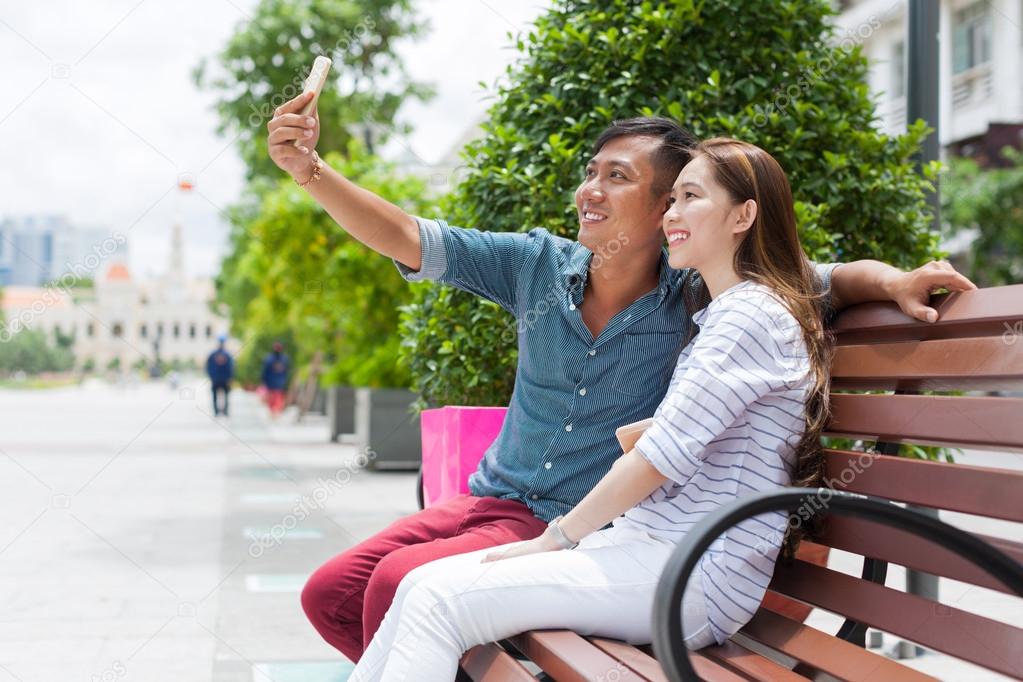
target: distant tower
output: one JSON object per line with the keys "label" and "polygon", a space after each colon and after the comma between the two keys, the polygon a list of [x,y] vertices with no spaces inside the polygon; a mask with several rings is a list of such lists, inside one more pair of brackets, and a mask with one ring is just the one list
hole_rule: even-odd
{"label": "distant tower", "polygon": [[172,227],[172,231],[170,257],[168,272],[169,278],[179,280],[184,278],[184,252],[182,233],[182,228],[180,223],[175,223]]}

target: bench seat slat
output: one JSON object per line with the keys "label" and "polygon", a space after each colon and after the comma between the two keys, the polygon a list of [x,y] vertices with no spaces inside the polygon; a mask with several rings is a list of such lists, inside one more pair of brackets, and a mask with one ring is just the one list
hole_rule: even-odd
{"label": "bench seat slat", "polygon": [[892,500],[1012,521],[1023,521],[1023,472],[1001,469],[876,455],[828,449],[824,451],[825,461],[825,478],[835,489],[887,498]]}
{"label": "bench seat slat", "polygon": [[668,682],[664,673],[656,659],[637,648],[617,640],[595,637],[588,638],[588,640],[595,646],[622,663],[627,668],[651,682]]}
{"label": "bench seat slat", "polygon": [[[939,576],[1012,594],[1016,594],[975,564],[942,547],[908,532],[862,519],[836,515],[829,518],[820,534],[815,538],[820,542],[834,548],[885,561]],[[1023,565],[1023,544],[982,534],[974,535],[1001,550]]]}
{"label": "bench seat slat", "polygon": [[806,682],[806,678],[772,660],[741,646],[733,641],[728,641],[724,644],[703,649],[699,652],[710,659],[726,665],[744,674],[748,675],[751,679],[772,682]]}
{"label": "bench seat slat", "polygon": [[925,646],[1010,676],[1016,676],[1023,667],[1023,630],[1016,627],[841,573],[795,560],[790,564],[777,566],[771,585],[771,589]]}
{"label": "bench seat slat", "polygon": [[827,435],[891,442],[910,442],[925,445],[984,448],[1023,451],[1023,398],[974,397],[914,395],[873,395],[833,394],[831,398],[832,418],[827,430]]}
{"label": "bench seat slat", "polygon": [[538,665],[541,669],[559,682],[587,682],[597,679],[607,679],[608,674],[621,668],[619,662],[574,632],[565,630],[537,630],[514,636],[508,640],[524,655]]}
{"label": "bench seat slat", "polygon": [[757,642],[837,678],[850,682],[875,682],[879,680],[904,680],[908,682],[932,682],[937,679],[903,666],[899,663],[813,628],[791,620],[766,609],[760,609],[754,617],[741,632]]}
{"label": "bench seat slat", "polygon": [[535,682],[535,677],[520,663],[495,643],[477,646],[464,655],[461,662],[462,669],[476,682]]}

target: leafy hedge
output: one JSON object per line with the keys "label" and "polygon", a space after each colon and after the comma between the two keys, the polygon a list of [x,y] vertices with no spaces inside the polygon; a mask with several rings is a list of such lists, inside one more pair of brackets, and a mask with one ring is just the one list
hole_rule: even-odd
{"label": "leafy hedge", "polygon": [[[728,135],[757,144],[774,154],[787,171],[795,193],[802,239],[808,255],[820,261],[878,258],[908,268],[933,257],[937,244],[924,199],[930,181],[921,178],[911,159],[927,131],[920,123],[902,137],[879,134],[865,76],[868,64],[851,37],[835,35],[829,25],[830,3],[824,0],[722,0],[714,2],[636,2],[632,0],[559,0],[516,45],[523,57],[510,68],[483,127],[485,135],[464,150],[468,173],[444,208],[451,223],[499,231],[524,231],[538,225],[573,239],[578,228],[572,199],[594,139],[614,118],[658,114],[677,119],[700,136]],[[416,301],[403,312],[403,353],[427,404],[507,404],[513,383],[516,354],[512,320],[494,305],[448,288],[419,288]],[[879,25],[874,21],[856,29],[860,39]]]}

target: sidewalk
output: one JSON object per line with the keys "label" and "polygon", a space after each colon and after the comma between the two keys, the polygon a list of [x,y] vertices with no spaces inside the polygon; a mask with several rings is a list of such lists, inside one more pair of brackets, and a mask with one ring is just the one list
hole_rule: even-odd
{"label": "sidewalk", "polygon": [[0,681],[84,680],[342,682],[350,666],[308,626],[297,599],[304,577],[329,557],[415,509],[415,475],[358,471],[352,465],[355,447],[329,444],[323,420],[294,426],[288,416],[271,425],[253,396],[233,391],[230,419],[212,419],[207,390],[198,380],[174,392],[162,383],[121,389],[100,383],[51,391],[0,391],[3,437],[0,452],[0,605]]}

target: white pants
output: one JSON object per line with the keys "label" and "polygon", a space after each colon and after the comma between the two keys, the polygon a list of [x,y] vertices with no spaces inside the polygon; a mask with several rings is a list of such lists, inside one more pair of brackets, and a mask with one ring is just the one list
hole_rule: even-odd
{"label": "white pants", "polygon": [[[518,543],[440,559],[415,569],[404,578],[381,625],[350,678],[352,682],[423,680],[427,682],[454,680],[461,655],[474,646],[535,629],[570,629],[582,635],[604,636],[636,644],[651,643],[653,599],[657,583],[674,545],[630,527],[614,527],[588,535],[577,549],[536,554],[489,563],[480,562],[490,552],[503,550]],[[683,628],[688,648],[695,649],[714,643],[707,616],[698,570],[688,584],[683,600]]]}

